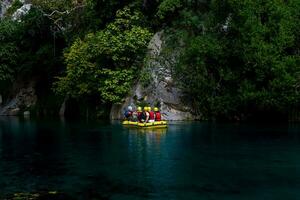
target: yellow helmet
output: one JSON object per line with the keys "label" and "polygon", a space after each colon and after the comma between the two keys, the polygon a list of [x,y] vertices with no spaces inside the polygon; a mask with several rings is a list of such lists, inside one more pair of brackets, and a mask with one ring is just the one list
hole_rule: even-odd
{"label": "yellow helmet", "polygon": [[147,111],[148,109],[148,107],[144,107],[144,109],[142,110]]}
{"label": "yellow helmet", "polygon": [[151,111],[151,107],[148,107],[148,111]]}
{"label": "yellow helmet", "polygon": [[137,109],[140,113],[142,111],[142,107],[138,107]]}
{"label": "yellow helmet", "polygon": [[159,111],[159,110],[156,106],[154,109],[155,112]]}

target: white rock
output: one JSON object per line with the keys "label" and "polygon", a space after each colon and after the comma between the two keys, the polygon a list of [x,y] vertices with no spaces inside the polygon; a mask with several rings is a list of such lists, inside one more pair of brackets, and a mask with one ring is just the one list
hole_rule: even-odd
{"label": "white rock", "polygon": [[12,15],[12,19],[14,20],[18,20],[18,22],[21,18],[21,17],[25,15],[30,11],[32,4],[24,4],[21,8],[17,9],[16,12]]}
{"label": "white rock", "polygon": [[4,0],[0,1],[0,19],[3,18],[7,10],[11,5],[13,1],[14,0]]}

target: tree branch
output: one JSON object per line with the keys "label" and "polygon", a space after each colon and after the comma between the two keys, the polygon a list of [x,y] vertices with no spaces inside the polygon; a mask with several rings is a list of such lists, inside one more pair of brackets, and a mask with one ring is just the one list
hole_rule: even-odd
{"label": "tree branch", "polygon": [[86,6],[85,4],[81,4],[83,5],[79,5],[69,10],[62,11],[56,10],[55,9],[52,13],[48,14],[42,11],[44,16],[50,17],[51,18],[54,14],[58,13],[56,14],[62,15],[67,14],[67,15],[76,10],[80,8],[82,8]]}

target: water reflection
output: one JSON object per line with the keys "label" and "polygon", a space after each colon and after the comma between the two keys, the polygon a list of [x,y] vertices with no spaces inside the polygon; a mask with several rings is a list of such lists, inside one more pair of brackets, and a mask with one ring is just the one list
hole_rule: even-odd
{"label": "water reflection", "polygon": [[261,199],[262,194],[272,199],[276,198],[281,199],[287,194],[290,199],[296,199],[300,185],[300,164],[299,155],[300,151],[299,130],[299,125],[287,126],[265,126],[201,123],[171,123],[167,129],[138,129],[126,128],[118,123],[114,124],[56,122],[38,122],[16,118],[0,118],[0,199],[15,192],[58,191],[71,195],[76,199],[225,199]]}
{"label": "water reflection", "polygon": [[[135,138],[139,138],[141,140],[145,140],[145,145],[146,143],[147,147],[155,145],[155,146],[159,147],[159,146],[161,142],[165,137],[167,132],[167,130],[166,128],[154,129],[149,129],[133,128],[129,128],[129,141],[132,145],[132,143]],[[141,143],[143,142],[139,141],[137,142]]]}

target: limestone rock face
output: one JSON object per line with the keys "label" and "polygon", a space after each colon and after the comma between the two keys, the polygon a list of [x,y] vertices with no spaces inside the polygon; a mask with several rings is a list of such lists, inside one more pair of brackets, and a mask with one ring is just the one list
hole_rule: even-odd
{"label": "limestone rock face", "polygon": [[1,0],[0,3],[0,19],[3,18],[7,10],[11,5],[13,1],[14,0]]}
{"label": "limestone rock face", "polygon": [[113,105],[111,111],[110,116],[112,120],[122,119],[124,110],[130,105],[135,108],[142,102],[146,103],[152,106],[159,105],[164,120],[192,120],[199,119],[199,117],[192,114],[192,109],[187,103],[183,103],[182,98],[183,95],[181,90],[177,87],[173,79],[171,69],[176,60],[176,52],[172,53],[172,55],[167,57],[161,54],[163,49],[164,43],[164,32],[157,32],[154,36],[150,42],[148,47],[149,51],[147,60],[145,64],[145,68],[150,75],[149,80],[146,85],[142,81],[138,81],[134,86],[131,91],[129,95],[122,104]]}
{"label": "limestone rock face", "polygon": [[12,15],[12,19],[15,20],[20,20],[22,16],[26,15],[30,10],[32,5],[33,4],[24,4],[21,8],[17,9],[16,12]]}
{"label": "limestone rock face", "polygon": [[34,87],[32,86],[28,86],[28,87],[20,89],[18,93],[17,93],[15,97],[2,107],[0,105],[0,115],[6,115],[10,116],[19,115],[22,109],[24,110],[29,108],[32,106],[36,105],[37,100],[37,96],[36,96]]}
{"label": "limestone rock face", "polygon": [[[14,20],[20,20],[22,16],[26,15],[30,10],[32,5],[33,4],[28,3],[27,4],[25,0],[20,0],[20,1],[23,5],[18,9],[14,12],[11,18]],[[0,19],[4,17],[7,10],[12,4],[14,0],[0,0]]]}

